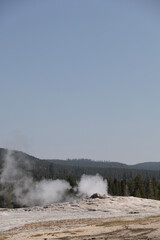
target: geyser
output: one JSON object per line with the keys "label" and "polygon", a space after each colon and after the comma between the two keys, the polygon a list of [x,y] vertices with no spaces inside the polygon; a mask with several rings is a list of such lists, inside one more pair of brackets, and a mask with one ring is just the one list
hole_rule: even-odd
{"label": "geyser", "polygon": [[[88,197],[97,192],[101,194],[107,194],[107,181],[105,180],[98,174],[94,176],[82,175],[81,180],[77,183],[77,187],[75,195],[71,197],[68,193],[72,188],[68,182],[64,180],[56,179],[58,180],[48,180],[34,181],[30,173],[26,172],[22,167],[21,162],[16,160],[12,151],[8,151],[6,155],[5,154],[5,159],[0,177],[0,182],[2,186],[5,186],[0,192],[0,195],[4,195],[7,194],[8,189],[6,186],[9,186],[14,202],[21,206],[47,205],[56,202],[66,201],[70,201],[76,198]],[[24,168],[29,169],[29,163],[24,159],[23,164]]]}
{"label": "geyser", "polygon": [[88,197],[95,193],[103,194],[107,195],[107,180],[103,180],[103,177],[98,174],[94,175],[96,176],[86,175],[82,175],[80,182],[78,184],[78,192],[84,196],[88,196]]}

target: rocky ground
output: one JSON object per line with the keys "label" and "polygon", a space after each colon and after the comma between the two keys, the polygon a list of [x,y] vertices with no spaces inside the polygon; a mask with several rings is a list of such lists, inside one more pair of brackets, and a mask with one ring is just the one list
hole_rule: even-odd
{"label": "rocky ground", "polygon": [[62,239],[67,240],[72,239],[91,240],[98,239],[102,240],[106,239],[109,240],[122,239],[126,240],[137,239],[160,239],[160,201],[130,197],[114,197],[108,196],[103,199],[96,198],[92,199],[77,200],[70,202],[53,204],[48,206],[16,209],[0,209],[0,240],[10,239],[8,240],[34,239],[41,240]]}

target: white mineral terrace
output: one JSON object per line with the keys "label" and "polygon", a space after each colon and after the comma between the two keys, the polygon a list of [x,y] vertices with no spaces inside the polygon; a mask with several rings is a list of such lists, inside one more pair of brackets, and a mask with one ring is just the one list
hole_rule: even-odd
{"label": "white mineral terrace", "polygon": [[118,197],[106,196],[106,199],[91,199],[75,200],[71,202],[59,203],[55,203],[48,206],[41,207],[37,206],[33,207],[16,209],[0,209],[0,230],[7,230],[12,228],[21,226],[27,223],[43,221],[54,220],[74,219],[89,218],[105,218],[123,216],[130,218],[136,218],[148,216],[153,216],[160,215],[160,201],[131,197]]}

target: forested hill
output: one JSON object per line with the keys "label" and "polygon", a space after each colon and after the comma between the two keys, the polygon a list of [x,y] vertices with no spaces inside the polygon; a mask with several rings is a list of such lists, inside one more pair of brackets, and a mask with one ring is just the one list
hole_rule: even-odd
{"label": "forested hill", "polygon": [[128,165],[117,162],[103,161],[96,161],[89,159],[69,159],[65,160],[48,160],[48,161],[58,164],[71,166],[82,167],[93,167],[98,168],[96,167],[105,168],[128,168]]}
{"label": "forested hill", "polygon": [[145,163],[141,163],[134,165],[129,166],[133,169],[134,167],[134,169],[138,169],[153,170],[160,170],[160,162],[143,162]]}
{"label": "forested hill", "polygon": [[44,178],[49,178],[54,179],[58,178],[65,179],[69,176],[72,176],[79,180],[82,174],[90,174],[92,175],[98,173],[106,178],[110,178],[127,179],[132,178],[139,174],[144,178],[151,177],[151,178],[155,177],[155,178],[160,180],[160,163],[145,163],[134,165],[128,165],[116,162],[94,161],[86,159],[60,160],[42,160],[19,151],[12,151],[10,155],[6,155],[8,151],[7,149],[0,148],[0,171],[2,171],[2,167],[4,163],[5,156],[13,158],[16,163],[15,165],[20,169],[25,169],[29,173],[37,180]]}
{"label": "forested hill", "polygon": [[69,159],[65,160],[48,160],[50,161],[57,164],[73,166],[84,167],[99,167],[104,168],[102,167],[109,168],[119,168],[134,169],[151,170],[160,170],[160,162],[146,162],[133,165],[129,165],[117,162],[105,161],[95,161],[88,159]]}
{"label": "forested hill", "polygon": [[[43,159],[43,160],[27,154],[19,151],[12,151],[13,156],[18,160],[21,160],[19,159],[26,161],[26,160],[30,162],[31,163],[38,163],[40,160],[42,164],[43,161],[45,161],[47,165],[48,164],[52,163],[60,165],[70,166],[81,167],[86,167],[105,168],[121,168],[132,169],[151,170],[160,170],[160,162],[146,162],[133,165],[129,165],[117,162],[105,161],[97,161],[89,159],[69,159],[65,160],[55,159]],[[6,154],[8,150],[3,148],[0,148],[0,164],[3,162],[5,154]]]}

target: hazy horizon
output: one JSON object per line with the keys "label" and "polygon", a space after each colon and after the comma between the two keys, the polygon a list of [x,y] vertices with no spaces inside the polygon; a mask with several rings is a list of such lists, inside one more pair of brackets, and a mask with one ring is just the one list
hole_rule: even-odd
{"label": "hazy horizon", "polygon": [[160,18],[159,13],[160,5],[158,1],[148,1],[88,0],[75,1],[53,0],[27,0],[0,0],[0,29],[1,33],[0,42],[0,62],[1,66],[0,77],[0,107],[1,111],[0,124],[0,146],[13,149],[19,150],[40,158],[51,159],[65,159],[84,158],[96,160],[102,160],[133,164],[141,162],[160,162],[159,144],[160,140],[160,113],[159,109],[160,95],[160,73],[159,69],[160,55],[160,31],[159,26]]}
{"label": "hazy horizon", "polygon": [[75,160],[87,160],[97,162],[105,162],[120,163],[128,165],[133,165],[141,163],[143,164],[144,163],[160,163],[160,161],[149,161],[145,162],[147,161],[142,162],[140,161],[132,163],[123,162],[119,161],[115,161],[103,159],[94,159],[81,157],[79,158],[63,158],[63,159],[51,157],[52,158],[42,158],[38,156],[20,149],[19,150],[15,149],[8,148],[4,148],[0,146],[0,149],[5,149],[12,152],[13,150],[13,152],[16,151],[21,152],[30,156],[37,158],[41,160],[58,160],[62,161]]}

